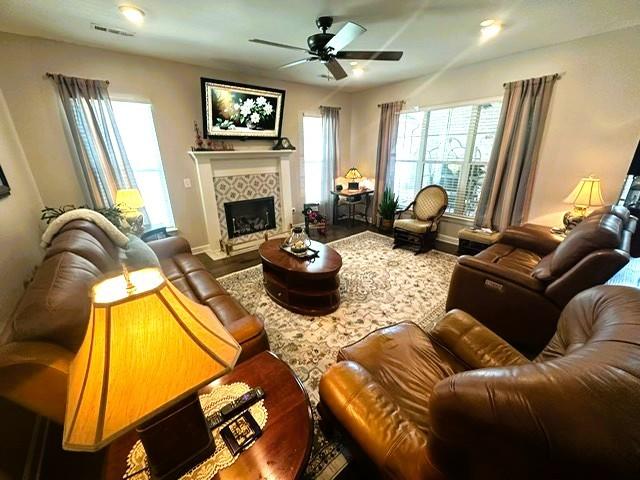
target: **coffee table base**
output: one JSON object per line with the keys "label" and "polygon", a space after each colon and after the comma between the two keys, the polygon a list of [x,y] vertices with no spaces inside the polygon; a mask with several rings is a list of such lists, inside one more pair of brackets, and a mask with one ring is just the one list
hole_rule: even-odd
{"label": "coffee table base", "polygon": [[263,264],[264,283],[265,289],[270,298],[279,305],[295,313],[311,316],[320,316],[329,314],[337,310],[340,304],[339,281],[338,276],[320,278],[306,277],[302,278],[298,276],[274,270]]}

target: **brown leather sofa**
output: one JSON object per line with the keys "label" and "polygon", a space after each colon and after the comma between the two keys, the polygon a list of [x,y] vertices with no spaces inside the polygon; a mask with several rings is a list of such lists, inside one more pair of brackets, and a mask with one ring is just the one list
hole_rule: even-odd
{"label": "brown leather sofa", "polygon": [[460,311],[449,312],[428,335],[409,321],[378,330],[340,352],[336,363],[321,377],[319,407],[325,421],[340,428],[356,456],[367,459],[379,477],[397,479],[640,479],[640,290],[616,286],[597,286],[578,295],[563,310],[555,336],[533,362],[469,315]]}
{"label": "brown leather sofa", "polygon": [[530,356],[539,353],[554,333],[560,312],[572,297],[585,289],[604,283],[628,262],[631,237],[636,228],[637,221],[626,208],[609,206],[595,211],[569,233],[562,242],[545,227],[528,224],[518,227],[510,227],[503,233],[496,243],[474,256],[461,256],[453,272],[446,305],[447,310],[460,309],[472,315],[506,340]]}
{"label": "brown leather sofa", "polygon": [[[120,270],[120,249],[93,223],[80,219],[67,224],[52,241],[35,276],[18,305],[9,323],[0,336],[0,395],[59,423],[63,423],[66,398],[67,378],[69,365],[84,336],[89,316],[89,288],[107,274]],[[188,241],[179,237],[172,237],[148,243],[156,254],[166,277],[192,300],[208,306],[242,346],[241,361],[269,348],[268,339],[261,320],[250,314],[225,291],[192,253]]]}

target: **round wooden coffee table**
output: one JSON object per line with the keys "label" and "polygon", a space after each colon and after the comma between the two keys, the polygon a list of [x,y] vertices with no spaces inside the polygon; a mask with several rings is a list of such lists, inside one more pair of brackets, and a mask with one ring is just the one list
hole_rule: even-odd
{"label": "round wooden coffee table", "polygon": [[297,258],[280,249],[282,239],[273,239],[265,242],[258,248],[262,261],[265,288],[267,293],[275,302],[291,311],[305,315],[316,316],[328,314],[336,310],[340,305],[339,278],[338,274],[342,265],[342,259],[339,253],[330,247],[319,242],[311,240],[311,248],[320,252],[316,258],[306,260]]}
{"label": "round wooden coffee table", "polygon": [[[213,480],[260,479],[270,478],[288,480],[301,478],[309,461],[313,437],[313,418],[310,403],[305,389],[288,365],[270,352],[263,352],[238,365],[228,374],[203,389],[203,393],[219,384],[243,382],[253,387],[258,386],[262,387],[265,393],[265,406],[268,412],[268,419],[262,435],[253,445],[239,455],[235,463],[216,474]],[[122,480],[127,467],[126,458],[132,446],[139,437],[132,431],[117,440],[107,447],[102,478],[110,480]],[[168,438],[168,441],[179,441],[179,438]],[[134,476],[130,480],[138,480],[141,476]],[[152,384],[140,388],[153,388]],[[77,478],[72,475],[66,478]]]}

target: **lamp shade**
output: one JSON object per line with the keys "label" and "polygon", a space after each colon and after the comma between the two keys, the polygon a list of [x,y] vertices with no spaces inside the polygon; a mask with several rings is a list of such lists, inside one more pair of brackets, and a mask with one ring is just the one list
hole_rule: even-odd
{"label": "lamp shade", "polygon": [[125,432],[174,405],[203,386],[231,370],[238,358],[241,348],[209,309],[190,300],[177,290],[158,269],[150,268],[108,279],[96,285],[92,290],[92,303],[89,323],[84,340],[70,367],[63,440],[63,447],[68,450],[94,451],[109,443]]}
{"label": "lamp shade", "polygon": [[127,210],[136,210],[141,208],[145,205],[142,197],[138,189],[122,189],[116,191],[116,197],[115,201],[117,205],[121,205]]}
{"label": "lamp shade", "polygon": [[350,180],[356,180],[362,178],[362,175],[356,167],[353,167],[349,169],[345,175],[345,179],[346,178]]}
{"label": "lamp shade", "polygon": [[604,201],[602,196],[600,179],[590,176],[590,177],[581,179],[578,184],[568,196],[563,201],[564,203],[568,203],[578,207],[592,207],[604,205]]}

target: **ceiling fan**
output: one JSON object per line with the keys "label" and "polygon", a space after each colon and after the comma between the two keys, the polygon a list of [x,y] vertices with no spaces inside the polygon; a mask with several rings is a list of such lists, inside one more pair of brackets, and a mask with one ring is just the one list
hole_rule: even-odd
{"label": "ceiling fan", "polygon": [[249,39],[250,42],[287,49],[305,51],[310,57],[294,61],[278,68],[283,69],[310,62],[319,61],[324,64],[335,80],[347,78],[347,74],[338,61],[338,59],[352,60],[373,60],[398,61],[403,56],[403,51],[349,51],[341,50],[366,31],[365,28],[353,22],[347,22],[336,34],[326,33],[333,23],[333,17],[327,16],[321,16],[316,21],[316,26],[323,31],[307,37],[308,49],[259,39]]}

